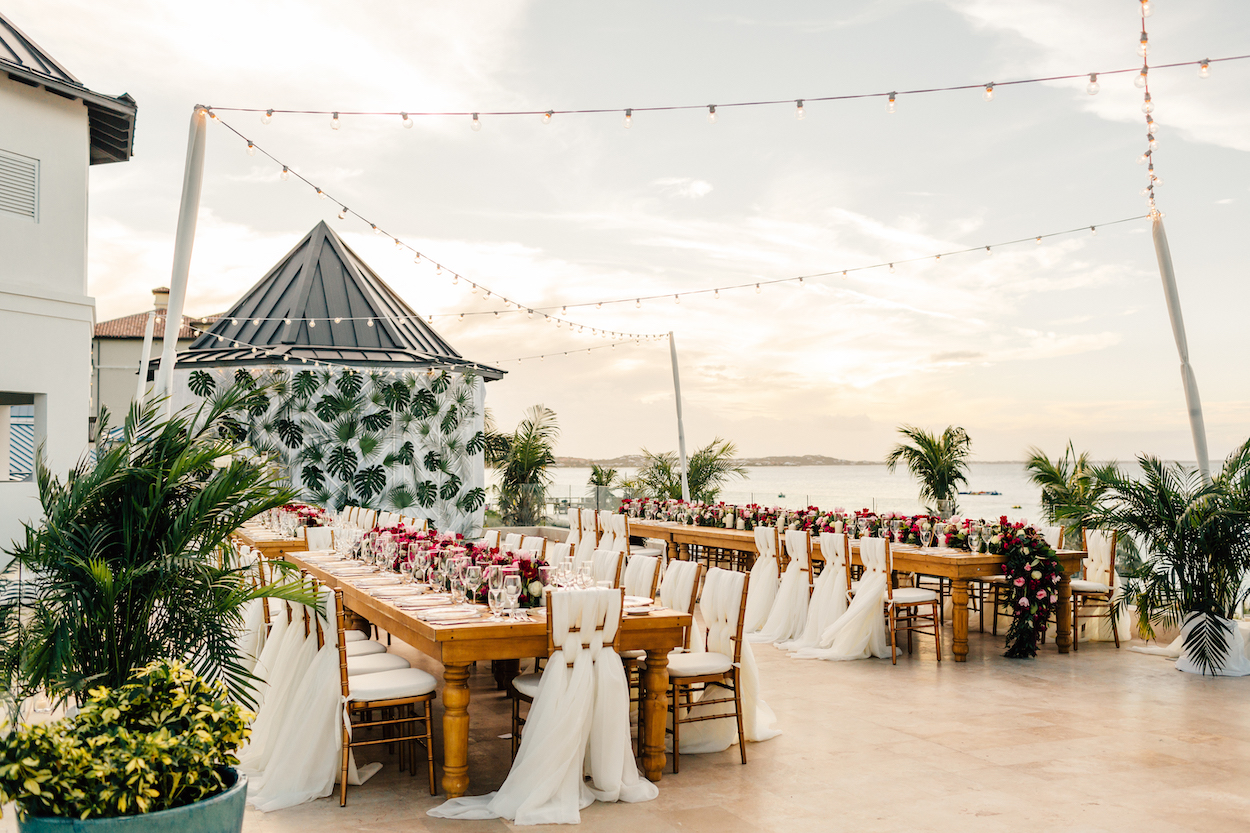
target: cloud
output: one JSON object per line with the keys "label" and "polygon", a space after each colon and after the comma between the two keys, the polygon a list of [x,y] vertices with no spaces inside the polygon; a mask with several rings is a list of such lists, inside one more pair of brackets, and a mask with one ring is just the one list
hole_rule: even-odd
{"label": "cloud", "polygon": [[704,180],[687,178],[677,178],[672,177],[653,180],[651,185],[667,196],[694,199],[702,198],[713,190],[713,186]]}

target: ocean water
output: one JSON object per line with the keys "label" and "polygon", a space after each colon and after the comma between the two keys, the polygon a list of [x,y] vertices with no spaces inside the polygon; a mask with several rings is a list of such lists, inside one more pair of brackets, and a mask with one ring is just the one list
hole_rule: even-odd
{"label": "ocean water", "polygon": [[[923,511],[916,482],[902,468],[891,475],[884,465],[748,467],[748,478],[731,480],[723,490],[720,499],[735,504],[755,503],[794,509],[814,505],[824,509],[863,509],[914,513]],[[1042,523],[1038,488],[1031,484],[1024,466],[1018,463],[971,463],[967,491],[998,491],[1001,495],[959,495],[958,514],[965,517],[994,518],[1005,515],[1011,519]],[[586,495],[590,468],[551,468],[554,484],[549,493],[552,498],[579,498]],[[622,469],[622,476],[633,476],[634,469]]]}

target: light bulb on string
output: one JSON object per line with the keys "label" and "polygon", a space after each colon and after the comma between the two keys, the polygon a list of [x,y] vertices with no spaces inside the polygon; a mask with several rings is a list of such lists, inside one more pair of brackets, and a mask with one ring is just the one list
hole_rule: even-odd
{"label": "light bulb on string", "polygon": [[338,324],[343,322],[341,317],[337,317],[335,318],[334,319],[334,323]]}
{"label": "light bulb on string", "polygon": [[1035,238],[1035,244],[1040,245],[1042,242],[1042,238],[1043,237],[1039,236]]}
{"label": "light bulb on string", "polygon": [[674,295],[675,303],[676,304],[680,305],[680,296],[676,294]]}
{"label": "light bulb on string", "polygon": [[464,320],[464,313],[460,313],[458,317],[459,322]]}
{"label": "light bulb on string", "polygon": [[992,250],[991,246],[987,245],[985,248],[987,256],[992,254]]}
{"label": "light bulb on string", "polygon": [[290,175],[288,167],[284,165],[280,174],[280,179],[283,181],[289,181]]}
{"label": "light bulb on string", "polygon": [[708,122],[714,124],[717,120],[716,107],[713,103],[713,105],[708,105]]}
{"label": "light bulb on string", "polygon": [[1147,32],[1143,30],[1140,37],[1137,53],[1140,57],[1146,57],[1149,51],[1148,36]]}
{"label": "light bulb on string", "polygon": [[625,114],[623,124],[624,128],[628,129],[632,127],[632,108],[625,108]]}
{"label": "light bulb on string", "polygon": [[596,309],[601,309],[602,307],[602,302],[598,302],[600,303],[596,303]]}
{"label": "light bulb on string", "polygon": [[237,327],[239,323],[237,319],[232,319],[231,321],[231,325]]}
{"label": "light bulb on string", "polygon": [[260,120],[263,125],[267,125],[271,123],[274,112],[274,109],[268,109],[262,115]]}
{"label": "light bulb on string", "polygon": [[258,318],[253,320],[253,324],[254,326],[258,326],[261,324],[261,320]]}
{"label": "light bulb on string", "polygon": [[458,285],[459,279],[459,275],[457,274],[453,274],[452,280],[452,284],[454,285]]}
{"label": "light bulb on string", "polygon": [[798,283],[801,289],[805,284],[804,285],[804,280],[803,276],[798,278]]}
{"label": "light bulb on string", "polygon": [[1086,87],[1087,93],[1092,96],[1098,94],[1100,87],[1098,80],[1098,73],[1089,73],[1089,81]]}
{"label": "light bulb on string", "polygon": [[317,322],[313,319],[309,319],[308,322],[308,326],[311,328],[315,328]]}
{"label": "light bulb on string", "polygon": [[332,120],[331,127],[334,130],[339,130],[341,125],[340,124],[339,112],[334,112],[332,116]]}
{"label": "light bulb on string", "polygon": [[317,194],[320,199],[327,199],[326,194],[319,188],[317,188],[316,191]]}
{"label": "light bulb on string", "polygon": [[1134,86],[1139,89],[1143,89],[1147,86],[1148,80],[1148,76],[1149,66],[1144,65],[1138,75],[1134,79]]}
{"label": "light bulb on string", "polygon": [[472,130],[477,131],[481,131],[481,122],[478,113],[473,113],[471,126]]}
{"label": "light bulb on string", "polygon": [[284,324],[289,325],[291,324],[291,320],[288,318],[284,318]]}
{"label": "light bulb on string", "polygon": [[394,237],[394,244],[397,249],[402,249],[403,245],[400,239]]}
{"label": "light bulb on string", "polygon": [[1141,0],[1141,13],[1143,17],[1150,17],[1153,13],[1153,8],[1151,0]]}
{"label": "light bulb on string", "polygon": [[563,315],[567,315],[567,306],[562,306],[561,313]]}
{"label": "light bulb on string", "polygon": [[379,234],[382,232],[381,231],[377,225],[373,223],[370,224],[371,228],[375,234]]}
{"label": "light bulb on string", "polygon": [[1151,151],[1148,150],[1142,154],[1137,158],[1137,164],[1145,164],[1150,161],[1151,155]]}
{"label": "light bulb on string", "polygon": [[548,124],[551,122],[553,115],[553,111],[549,110],[542,116],[541,120],[543,124]]}
{"label": "light bulb on string", "polygon": [[347,209],[345,206],[341,206],[341,208],[337,215],[340,220],[346,219],[347,213]]}
{"label": "light bulb on string", "polygon": [[256,152],[255,146],[253,142],[249,140],[247,143],[247,155],[251,156],[255,156]]}
{"label": "light bulb on string", "polygon": [[796,111],[795,115],[797,120],[801,120],[805,118],[805,112],[804,103],[801,99],[796,101]]}
{"label": "light bulb on string", "polygon": [[719,290],[718,288],[714,290],[714,298],[718,300],[720,296],[719,295]]}
{"label": "light bulb on string", "polygon": [[1095,226],[1090,226],[1091,235],[1096,236],[1097,234],[1097,230]]}
{"label": "light bulb on string", "polygon": [[636,299],[636,308],[641,308],[641,299],[639,298],[640,299]]}
{"label": "light bulb on string", "polygon": [[1148,114],[1152,114],[1154,107],[1150,93],[1145,93],[1144,100],[1141,108],[1143,113]]}
{"label": "light bulb on string", "polygon": [[533,309],[527,309],[527,317],[531,319],[532,319],[534,313]]}
{"label": "light bulb on string", "polygon": [[886,112],[893,114],[896,110],[896,92],[891,92],[888,97],[888,100],[886,106]]}
{"label": "light bulb on string", "polygon": [[991,82],[984,87],[983,98],[987,103],[993,101],[994,97],[994,83]]}
{"label": "light bulb on string", "polygon": [[1158,145],[1156,138],[1152,134],[1148,134],[1148,145],[1151,150],[1157,149]]}
{"label": "light bulb on string", "polygon": [[404,128],[409,129],[413,127],[413,119],[405,112],[401,112],[401,116],[402,124]]}
{"label": "light bulb on string", "polygon": [[1210,75],[1210,70],[1209,59],[1204,59],[1199,62],[1198,75],[1201,78],[1208,78]]}
{"label": "light bulb on string", "polygon": [[761,286],[758,282],[755,286],[756,295],[761,293]]}
{"label": "light bulb on string", "polygon": [[889,263],[889,272],[892,274],[896,272],[895,267],[893,263]]}

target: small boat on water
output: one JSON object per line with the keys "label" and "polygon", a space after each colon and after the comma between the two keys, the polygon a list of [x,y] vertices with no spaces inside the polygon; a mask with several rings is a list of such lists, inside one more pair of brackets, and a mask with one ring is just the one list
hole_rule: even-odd
{"label": "small boat on water", "polygon": [[785,493],[779,493],[777,497],[780,499],[784,499],[786,497]]}
{"label": "small boat on water", "polygon": [[1001,492],[995,490],[993,491],[961,491],[957,493],[961,495],[980,496],[1000,496]]}

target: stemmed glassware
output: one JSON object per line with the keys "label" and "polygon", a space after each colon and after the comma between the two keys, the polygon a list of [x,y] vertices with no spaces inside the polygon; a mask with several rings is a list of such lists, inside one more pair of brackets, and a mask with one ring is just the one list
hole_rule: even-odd
{"label": "stemmed glassware", "polygon": [[463,581],[467,600],[471,603],[475,603],[477,591],[481,587],[483,578],[481,567],[470,564],[464,568],[463,575]]}
{"label": "stemmed glassware", "polygon": [[489,568],[487,580],[488,592],[488,605],[491,610],[493,622],[502,620],[501,611],[503,606],[504,590],[504,577],[502,567],[498,565],[494,565]]}
{"label": "stemmed glassware", "polygon": [[922,525],[920,533],[922,548],[928,549],[933,539],[933,528],[931,523],[926,523]]}
{"label": "stemmed glassware", "polygon": [[518,574],[510,573],[504,577],[503,590],[507,603],[510,618],[514,620],[518,620],[518,601],[521,594],[521,578]]}
{"label": "stemmed glassware", "polygon": [[859,516],[857,519],[857,525],[859,533],[859,537],[862,538],[867,537],[867,533],[870,525],[869,520],[866,516]]}
{"label": "stemmed glassware", "polygon": [[980,528],[976,526],[970,526],[967,539],[969,550],[972,554],[978,554],[981,541],[980,536]]}

